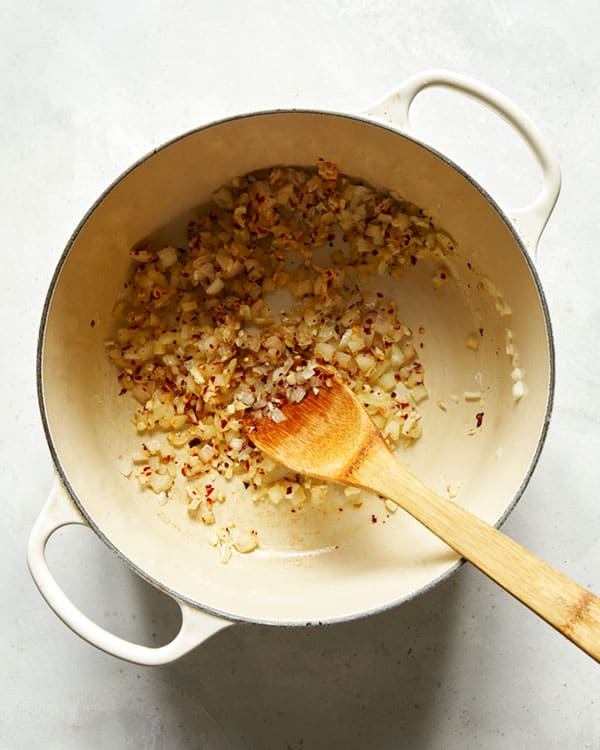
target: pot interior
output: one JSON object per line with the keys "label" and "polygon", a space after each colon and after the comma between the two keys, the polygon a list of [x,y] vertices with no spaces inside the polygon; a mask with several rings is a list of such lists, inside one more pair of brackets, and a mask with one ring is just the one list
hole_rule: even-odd
{"label": "pot interior", "polygon": [[[395,191],[425,209],[455,240],[460,251],[453,265],[457,281],[434,290],[431,279],[435,267],[421,261],[399,281],[383,279],[384,292],[398,299],[399,316],[416,334],[430,397],[421,405],[423,436],[413,447],[399,452],[400,458],[433,489],[448,494],[490,523],[497,523],[520,495],[541,445],[549,410],[552,368],[548,323],[537,279],[510,227],[486,196],[460,171],[429,149],[389,129],[351,117],[323,113],[279,112],[253,115],[212,125],[179,139],[138,164],[107,192],[80,226],[65,256],[51,292],[43,333],[40,370],[43,412],[56,463],[78,504],[101,536],[143,575],[188,601],[231,617],[277,623],[331,621],[385,608],[427,587],[457,564],[458,556],[403,512],[390,513],[379,499],[366,498],[361,508],[344,507],[333,497],[322,510],[309,507],[292,515],[284,502],[276,507],[233,493],[220,510],[220,523],[251,524],[259,533],[260,549],[222,564],[207,539],[215,530],[188,518],[185,501],[173,498],[164,506],[119,472],[118,457],[132,454],[139,446],[126,396],[119,397],[115,371],[108,361],[104,343],[113,333],[112,309],[129,271],[129,249],[144,238],[179,232],[191,210],[208,200],[214,190],[237,175],[275,165],[313,166],[320,156],[336,163],[342,172]],[[519,402],[512,398],[514,359],[506,353],[507,328],[512,334],[527,392]],[[482,329],[478,351],[465,347],[465,336]],[[482,391],[482,402],[466,401],[465,391]],[[475,414],[484,413],[480,428]]]}

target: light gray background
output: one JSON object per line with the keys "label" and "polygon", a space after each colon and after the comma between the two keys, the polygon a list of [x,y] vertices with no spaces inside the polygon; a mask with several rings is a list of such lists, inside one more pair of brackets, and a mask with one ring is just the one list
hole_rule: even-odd
{"label": "light gray background", "polygon": [[[600,593],[599,419],[600,227],[599,43],[600,9],[597,2],[466,1],[461,3],[348,0],[176,2],[4,2],[0,4],[1,197],[0,252],[2,267],[0,351],[2,534],[0,576],[3,598],[0,683],[0,747],[69,750],[84,748],[424,748],[435,750],[546,748],[559,750],[600,747],[600,667],[472,569],[466,568],[432,592],[397,610],[362,621],[313,630],[287,630],[240,626],[225,630],[178,663],[164,668],[137,668],[98,652],[75,637],[47,608],[29,578],[23,558],[27,535],[52,483],[53,470],[39,421],[35,394],[34,361],[38,320],[51,273],[74,226],[99,193],[135,159],[170,137],[212,119],[262,108],[301,106],[357,112],[420,68],[448,67],[482,79],[518,102],[542,128],[563,165],[562,198],[540,245],[539,270],[548,298],[556,336],[557,382],[554,417],[540,464],[528,489],[504,530]],[[175,608],[121,566],[90,532],[72,530],[58,534],[49,545],[53,570],[81,608],[115,631],[153,643],[167,638],[178,627]],[[415,129],[474,173],[504,203],[523,204],[536,193],[537,173],[529,153],[505,125],[476,105],[444,92],[420,96],[414,108]]]}

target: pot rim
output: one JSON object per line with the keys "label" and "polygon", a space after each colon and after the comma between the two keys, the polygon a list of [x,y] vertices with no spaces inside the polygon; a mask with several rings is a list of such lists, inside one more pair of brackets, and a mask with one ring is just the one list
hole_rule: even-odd
{"label": "pot rim", "polygon": [[548,305],[537,269],[512,221],[491,195],[463,168],[438,150],[414,136],[368,116],[320,109],[300,108],[277,108],[249,112],[217,119],[191,129],[162,143],[134,162],[108,185],[85,213],[70,236],[57,263],[46,294],[39,326],[36,353],[36,385],[38,404],[45,436],[56,471],[69,496],[96,535],[140,577],[174,599],[226,620],[261,625],[292,627],[342,623],[388,611],[429,591],[454,574],[467,561],[462,558],[436,578],[412,592],[379,606],[338,617],[312,621],[303,620],[291,621],[265,620],[222,611],[196,601],[175,591],[143,570],[120,550],[98,526],[79,499],[62,467],[58,453],[53,441],[45,406],[42,370],[45,335],[50,307],[60,274],[72,247],[89,218],[116,186],[144,162],[178,142],[205,130],[228,123],[260,116],[283,115],[321,115],[345,118],[383,129],[408,140],[425,149],[454,169],[485,198],[509,230],[522,253],[531,273],[542,308],[548,342],[549,374],[546,408],[536,449],[521,483],[503,514],[493,526],[500,529],[521,498],[536,468],[546,439],[553,408],[555,384],[555,351],[553,333]]}

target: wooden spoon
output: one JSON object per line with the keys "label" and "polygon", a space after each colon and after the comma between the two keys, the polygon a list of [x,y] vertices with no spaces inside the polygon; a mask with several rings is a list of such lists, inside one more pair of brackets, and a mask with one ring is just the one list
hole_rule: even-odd
{"label": "wooden spoon", "polygon": [[334,379],[329,387],[321,387],[316,395],[311,391],[301,402],[281,407],[286,419],[278,423],[267,417],[257,420],[247,419],[245,425],[251,440],[270,457],[296,471],[322,479],[369,489],[392,500],[474,565],[596,660],[600,662],[600,599],[508,537],[455,503],[436,494],[415,477],[395,458],[365,410],[349,388]]}

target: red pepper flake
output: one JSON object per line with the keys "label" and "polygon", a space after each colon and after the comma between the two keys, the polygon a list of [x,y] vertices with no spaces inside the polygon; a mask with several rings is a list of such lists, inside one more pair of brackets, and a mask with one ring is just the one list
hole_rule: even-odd
{"label": "red pepper flake", "polygon": [[224,429],[227,425],[227,420],[225,419],[221,419],[220,425],[221,423],[221,428]]}
{"label": "red pepper flake", "polygon": [[338,511],[341,512],[343,512],[344,508],[343,510],[343,507],[338,507]]}
{"label": "red pepper flake", "polygon": [[373,524],[377,523],[377,519],[378,520],[376,515],[372,514],[371,517],[371,521]]}
{"label": "red pepper flake", "polygon": [[421,335],[425,333],[425,328],[422,326],[420,326],[418,330],[419,334],[421,334]]}
{"label": "red pepper flake", "polygon": [[196,437],[195,437],[191,439],[188,444],[190,448],[191,448],[195,447],[201,443],[201,442],[200,438]]}
{"label": "red pepper flake", "polygon": [[287,485],[285,494],[288,495],[292,494],[293,488],[290,486],[288,486]]}
{"label": "red pepper flake", "polygon": [[480,412],[476,414],[476,424],[477,428],[481,427],[483,421],[484,413],[485,412]]}
{"label": "red pepper flake", "polygon": [[413,266],[416,265],[417,261],[417,260],[416,256],[412,255],[410,257],[410,262]]}
{"label": "red pepper flake", "polygon": [[127,389],[126,388],[122,388],[119,392],[118,394],[119,396],[124,395],[127,391]]}
{"label": "red pepper flake", "polygon": [[95,327],[96,322],[93,318],[90,322],[90,325],[92,328]]}

